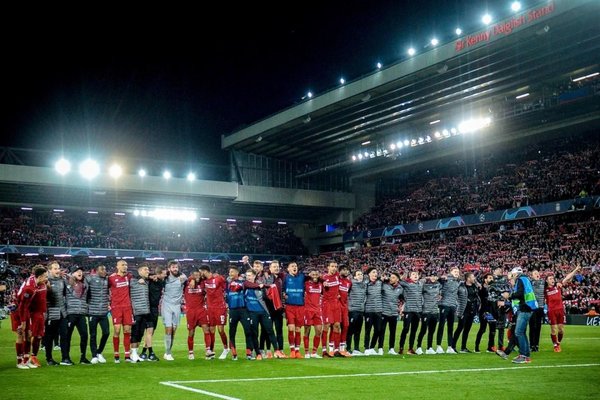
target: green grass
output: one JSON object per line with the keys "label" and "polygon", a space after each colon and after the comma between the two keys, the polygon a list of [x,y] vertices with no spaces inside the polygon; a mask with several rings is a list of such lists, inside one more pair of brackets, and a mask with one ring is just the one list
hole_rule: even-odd
{"label": "green grass", "polygon": [[[43,398],[78,399],[129,399],[133,398],[168,399],[194,398],[203,399],[217,398],[208,395],[167,386],[159,382],[234,379],[229,382],[191,382],[179,383],[185,387],[240,399],[364,399],[368,400],[398,398],[425,399],[534,399],[543,397],[577,399],[598,399],[598,378],[600,374],[600,327],[567,326],[562,353],[554,353],[551,347],[548,327],[544,326],[542,333],[542,351],[533,355],[533,362],[528,365],[515,365],[492,354],[461,354],[457,355],[357,357],[351,359],[267,360],[259,361],[203,360],[203,344],[196,345],[197,360],[187,361],[186,331],[179,331],[174,348],[175,362],[161,361],[157,363],[117,364],[112,363],[112,343],[110,339],[104,354],[109,362],[104,365],[61,367],[44,366],[35,370],[19,370],[15,368],[14,347],[14,335],[10,330],[10,321],[4,320],[0,329],[0,374],[2,382],[1,399],[34,399]],[[159,327],[154,346],[160,358],[163,353],[162,328]],[[70,357],[77,362],[79,357],[78,338],[75,333]],[[243,335],[239,333],[237,339],[238,346],[244,343]],[[197,331],[196,338],[202,342],[202,333]],[[292,377],[292,379],[268,379],[274,377]],[[310,376],[326,376],[321,378],[302,379]],[[249,378],[258,378],[263,380],[243,381]],[[475,333],[471,332],[470,349]],[[572,366],[580,364],[597,364],[586,366]],[[44,365],[43,350],[40,359]]]}

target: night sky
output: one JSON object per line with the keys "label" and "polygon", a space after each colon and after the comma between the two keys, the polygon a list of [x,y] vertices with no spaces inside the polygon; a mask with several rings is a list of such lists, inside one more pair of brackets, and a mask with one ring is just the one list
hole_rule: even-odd
{"label": "night sky", "polygon": [[[196,7],[179,8],[172,5],[128,7],[99,3],[88,9],[53,8],[9,10],[3,17],[3,83],[5,102],[0,145],[51,150],[68,155],[88,153],[101,159],[122,157],[170,160],[191,160],[208,164],[227,164],[226,153],[220,150],[220,134],[226,134],[294,104],[310,89],[317,94],[335,86],[341,76],[351,80],[370,72],[378,61],[388,65],[403,58],[410,44],[421,49],[434,34],[444,42],[450,39],[456,25],[473,31],[486,7],[485,2],[441,1],[290,1],[267,7],[266,2],[223,3],[213,4],[198,2]],[[493,2],[500,12],[506,13],[509,2]]]}

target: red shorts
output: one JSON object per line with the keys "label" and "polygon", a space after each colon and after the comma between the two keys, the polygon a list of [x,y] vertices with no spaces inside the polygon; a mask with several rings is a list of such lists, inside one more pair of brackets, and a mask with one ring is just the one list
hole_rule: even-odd
{"label": "red shorts", "polygon": [[556,310],[548,310],[548,318],[550,322],[550,325],[554,325],[565,324],[566,322],[566,317],[564,309],[560,309]]}
{"label": "red shorts", "polygon": [[332,324],[341,322],[341,310],[339,302],[335,301],[336,302],[328,303],[323,305],[323,320],[324,324]]}
{"label": "red shorts", "polygon": [[210,309],[209,307],[208,312],[208,322],[209,326],[214,326],[225,325],[227,321],[227,311],[225,308],[221,309]]}
{"label": "red shorts", "polygon": [[187,327],[189,331],[197,327],[201,327],[203,325],[208,325],[209,321],[208,319],[208,315],[205,309],[199,310],[190,310],[188,309],[186,313]]}
{"label": "red shorts", "polygon": [[33,312],[30,317],[31,325],[30,329],[32,337],[43,337],[45,332],[45,318],[43,312]]}
{"label": "red shorts", "polygon": [[318,326],[323,324],[323,320],[321,312],[307,309],[305,309],[304,318],[304,326]]}
{"label": "red shorts", "polygon": [[349,315],[348,308],[346,307],[341,307],[341,325],[347,327],[349,326]]}
{"label": "red shorts", "polygon": [[300,327],[304,325],[304,306],[294,305],[286,305],[285,309],[285,313],[287,322],[287,325],[295,325],[296,327]]}
{"label": "red shorts", "polygon": [[21,323],[20,318],[17,312],[15,311],[10,313],[11,319],[12,332],[17,332],[17,330],[19,326]]}
{"label": "red shorts", "polygon": [[133,313],[131,308],[112,308],[111,313],[114,326],[115,325],[124,325],[129,326],[133,325],[134,320],[133,317]]}

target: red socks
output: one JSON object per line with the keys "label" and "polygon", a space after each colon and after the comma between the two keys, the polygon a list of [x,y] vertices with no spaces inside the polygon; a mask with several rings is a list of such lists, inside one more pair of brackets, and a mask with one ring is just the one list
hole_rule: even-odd
{"label": "red socks", "polygon": [[301,342],[301,337],[302,339],[301,333],[302,332],[299,331],[295,332],[295,346],[297,350],[299,350]]}
{"label": "red socks", "polygon": [[118,356],[119,354],[119,350],[120,340],[119,336],[113,336],[113,346],[115,355]]}
{"label": "red socks", "polygon": [[291,349],[293,349],[293,348],[295,344],[295,331],[288,331],[288,341]]}
{"label": "red socks", "polygon": [[317,352],[320,344],[320,336],[316,335],[313,338],[313,352]]}
{"label": "red socks", "polygon": [[131,333],[124,332],[124,342],[125,356],[126,358],[129,357],[130,353]]}
{"label": "red socks", "polygon": [[559,332],[558,335],[558,343],[560,344],[562,341],[563,337],[563,333],[561,332]]}
{"label": "red socks", "polygon": [[225,332],[223,331],[219,331],[219,334],[223,344],[225,350],[228,346],[227,336]]}
{"label": "red socks", "polygon": [[193,352],[194,340],[194,338],[188,336],[187,342],[188,346],[188,350],[189,352]]}
{"label": "red socks", "polygon": [[553,343],[553,344],[557,345],[558,343],[557,336],[555,335],[551,335],[551,339]]}
{"label": "red socks", "polygon": [[211,349],[212,349],[212,345],[211,334],[209,333],[204,333],[204,337],[205,345],[207,351]]}
{"label": "red socks", "polygon": [[32,347],[32,352],[33,356],[37,356],[40,346],[41,338],[37,337],[35,337],[33,338]]}

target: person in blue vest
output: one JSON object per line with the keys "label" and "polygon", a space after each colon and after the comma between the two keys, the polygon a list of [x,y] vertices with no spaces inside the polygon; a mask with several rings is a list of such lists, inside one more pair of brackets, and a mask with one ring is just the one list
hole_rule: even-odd
{"label": "person in blue vest", "polygon": [[511,272],[509,278],[515,282],[512,294],[505,292],[502,294],[505,299],[512,300],[513,310],[516,314],[516,319],[515,334],[519,349],[519,355],[512,360],[513,363],[522,364],[531,362],[529,341],[526,334],[526,330],[533,312],[538,308],[538,304],[536,300],[532,284],[528,277],[524,275],[521,267],[514,267]]}
{"label": "person in blue vest", "polygon": [[262,356],[260,352],[258,340],[258,326],[261,325],[261,330],[265,330],[275,348],[275,358],[287,358],[279,348],[275,336],[273,329],[273,323],[265,301],[266,296],[263,290],[265,285],[256,283],[256,272],[252,269],[246,270],[246,280],[243,284],[244,292],[244,298],[249,316],[250,327],[252,331],[253,348],[255,352],[257,360],[262,360]]}
{"label": "person in blue vest", "polygon": [[244,280],[240,278],[239,270],[237,266],[230,266],[229,271],[226,289],[226,300],[229,311],[229,343],[232,356],[232,360],[236,361],[238,358],[235,339],[237,331],[238,323],[241,323],[246,340],[246,355],[249,356],[252,352],[252,334],[250,330],[249,320],[246,307],[243,288]]}
{"label": "person in blue vest", "polygon": [[305,277],[304,273],[299,273],[297,263],[292,262],[287,265],[287,273],[283,280],[283,295],[285,302],[285,312],[288,329],[288,339],[290,347],[290,358],[302,358],[300,352],[301,338],[302,340],[301,329],[304,324],[304,295]]}

